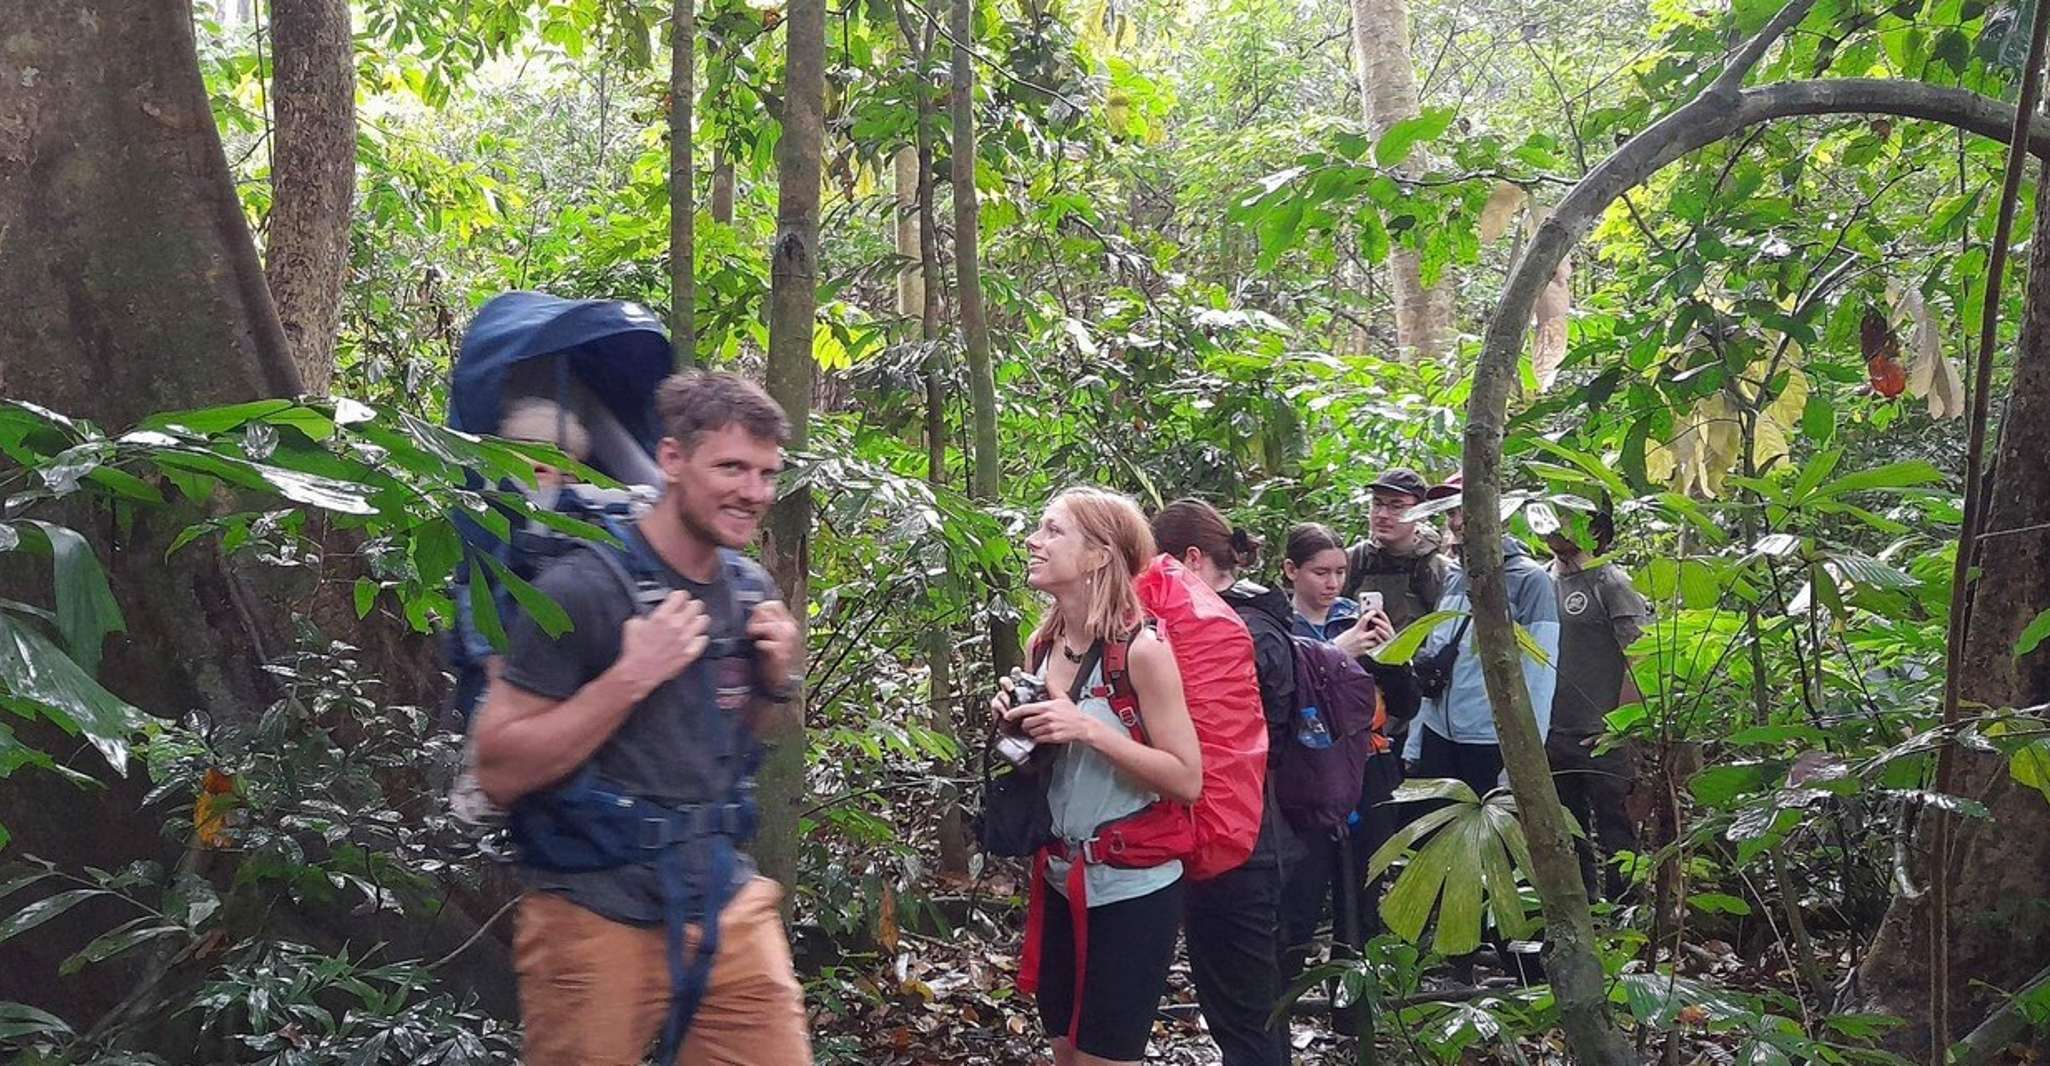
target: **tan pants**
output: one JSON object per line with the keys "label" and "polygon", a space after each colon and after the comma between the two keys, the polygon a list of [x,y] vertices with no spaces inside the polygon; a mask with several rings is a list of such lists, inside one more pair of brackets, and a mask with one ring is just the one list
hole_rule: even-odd
{"label": "tan pants", "polygon": [[[639,1066],[649,1055],[669,1010],[670,986],[663,927],[641,927],[613,922],[550,893],[528,893],[520,904],[513,952],[525,1031],[523,1062],[531,1066]],[[777,908],[782,893],[777,883],[759,876],[739,891],[720,916],[720,942],[706,991],[678,1057],[679,1066],[809,1066],[812,1060],[801,993]],[[694,945],[699,932],[693,926],[687,937]]]}

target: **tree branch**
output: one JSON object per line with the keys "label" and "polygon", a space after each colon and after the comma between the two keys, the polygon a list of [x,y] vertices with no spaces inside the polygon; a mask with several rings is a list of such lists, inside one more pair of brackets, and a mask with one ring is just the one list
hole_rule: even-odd
{"label": "tree branch", "polygon": [[[1976,94],[1918,83],[1875,79],[1839,79],[1775,84],[1751,90],[1731,89],[1778,35],[1805,13],[1806,0],[1795,0],[1744,48],[1712,88],[1629,140],[1569,191],[1517,261],[1488,322],[1473,381],[1464,444],[1465,504],[1475,637],[1503,753],[1531,847],[1536,884],[1547,916],[1552,945],[1549,963],[1566,1032],[1580,1061],[1607,1066],[1631,1062],[1630,1050],[1609,1019],[1602,972],[1593,952],[1587,899],[1521,674],[1520,655],[1509,613],[1501,543],[1501,468],[1507,401],[1516,379],[1522,336],[1539,294],[1558,265],[1615,200],[1671,162],[1753,125],[1801,115],[1878,113],[1938,121],[2004,142],[2013,139],[2017,110]],[[2050,122],[2030,120],[2027,151],[2050,158]]]}
{"label": "tree branch", "polygon": [[1776,41],[1804,18],[1813,5],[1814,0],[1792,0],[1740,49],[1725,69],[1711,84],[1705,95],[1713,97],[1727,96],[1739,91],[1744,79]]}

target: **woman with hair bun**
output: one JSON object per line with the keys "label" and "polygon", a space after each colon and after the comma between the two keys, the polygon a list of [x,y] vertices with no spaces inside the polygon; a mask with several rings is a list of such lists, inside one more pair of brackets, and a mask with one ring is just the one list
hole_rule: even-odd
{"label": "woman with hair bun", "polygon": [[1282,991],[1280,922],[1281,858],[1289,831],[1276,805],[1270,777],[1273,755],[1286,740],[1295,694],[1294,653],[1290,635],[1292,609],[1287,595],[1236,576],[1257,564],[1259,542],[1231,524],[1215,507],[1199,499],[1178,499],[1152,518],[1152,533],[1160,551],[1179,560],[1238,613],[1251,633],[1262,707],[1269,734],[1270,778],[1259,837],[1252,855],[1236,870],[1187,886],[1184,917],[1191,969],[1200,1006],[1226,1066],[1286,1066],[1291,1052],[1286,1024],[1268,1027]]}

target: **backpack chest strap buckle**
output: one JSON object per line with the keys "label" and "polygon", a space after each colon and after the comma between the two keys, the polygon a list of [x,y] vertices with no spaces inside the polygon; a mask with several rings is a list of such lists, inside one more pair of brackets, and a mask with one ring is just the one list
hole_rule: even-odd
{"label": "backpack chest strap buckle", "polygon": [[659,850],[710,836],[746,837],[752,829],[753,812],[745,801],[719,804],[699,804],[670,808],[647,803],[642,810],[652,809],[661,813],[641,815],[638,824],[637,843],[642,850]]}

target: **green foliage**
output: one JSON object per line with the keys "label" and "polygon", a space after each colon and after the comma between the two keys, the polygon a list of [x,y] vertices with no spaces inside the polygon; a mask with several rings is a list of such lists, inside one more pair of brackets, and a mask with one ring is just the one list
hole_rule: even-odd
{"label": "green foliage", "polygon": [[[1002,497],[969,500],[967,383],[951,321],[927,344],[898,311],[889,160],[911,140],[915,88],[945,100],[946,36],[921,70],[887,3],[836,7],[828,44],[826,221],[814,348],[824,375],[810,446],[788,477],[820,501],[811,570],[808,773],[799,918],[855,953],[832,973],[860,970],[888,918],[946,925],[930,873],[935,829],[978,753],[993,621],[1028,622],[1040,606],[1019,581],[1018,535],[1055,490],[1106,483],[1152,506],[1192,492],[1275,544],[1302,519],[1364,535],[1369,479],[1397,462],[1439,478],[1458,468],[1470,339],[1530,228],[1601,154],[1699,93],[1778,3],[1612,5],[1550,0],[1504,16],[1429,0],[1411,4],[1425,109],[1374,139],[1361,125],[1343,3],[1228,0],[1210,6],[978,4],[974,44],[982,271],[995,344]],[[1560,533],[1592,549],[1600,514],[1657,614],[1632,652],[1641,700],[1611,713],[1603,748],[1634,747],[1670,831],[1631,861],[1646,892],[1662,868],[1688,872],[1693,923],[1729,937],[1795,905],[1870,924],[1889,898],[1899,842],[1929,810],[1979,816],[1971,799],[1935,793],[1932,766],[1962,448],[1955,426],[1868,384],[1866,322],[1957,363],[1984,298],[1999,149],[1919,122],[1820,118],[1780,124],[1677,160],[1600,221],[1573,264],[1565,362],[1548,390],[1530,372],[1504,439],[1509,528],[1534,542]],[[0,604],[0,681],[10,710],[87,738],[116,769],[139,739],[165,802],[217,765],[241,774],[231,822],[246,892],[408,911],[471,854],[440,823],[379,820],[407,744],[448,755],[420,710],[386,707],[363,682],[379,665],[317,633],[277,664],[294,694],[241,732],[198,719],[152,727],[93,679],[129,595],[78,505],[110,520],[177,515],[167,566],[198,550],[332,580],[314,534],[332,527],[360,536],[367,572],[344,577],[357,617],[387,612],[423,633],[449,619],[448,580],[488,572],[544,625],[564,620],[528,586],[467,547],[448,514],[500,529],[531,510],[490,485],[561,457],[437,429],[463,321],[490,294],[521,287],[668,306],[667,5],[635,0],[373,0],[357,6],[360,189],[336,390],[367,404],[269,402],[163,415],[119,436],[21,404],[0,408],[8,507],[0,551],[33,558],[41,602]],[[1397,933],[1336,974],[1420,1060],[1500,1049],[1557,1024],[1544,989],[1453,1004],[1384,1003],[1419,991],[1436,949],[1470,946],[1485,923],[1523,929],[1521,831],[1503,798],[1465,796],[1409,828],[1378,865],[1411,852],[1384,906]],[[699,8],[698,203],[709,204],[715,157],[733,170],[733,219],[696,218],[698,356],[753,373],[764,350],[782,50],[775,5],[715,0]],[[506,1051],[466,1006],[425,993],[418,971],[253,939],[208,995],[206,1024],[251,1040],[250,1055],[485,1059]],[[1818,4],[1748,80],[1891,76],[2011,96],[2024,12],[1971,0]],[[1712,1035],[1742,1061],[1870,1061],[1877,1026],[1717,978],[1671,973],[1641,905],[1604,912],[1618,1004],[1640,1027]],[[269,59],[258,27],[200,23],[201,63],[247,212],[269,208]],[[1382,265],[1400,249],[1456,291],[1463,350],[1442,366],[1396,363]],[[2036,711],[1986,708],[1964,731],[2050,798],[2050,755]],[[0,725],[0,777],[22,767],[88,780]],[[22,1010],[0,1014],[0,1031],[59,1044],[63,1023]],[[172,926],[143,921],[109,932],[111,948],[162,949]],[[2023,285],[2013,264],[1998,350],[2011,352]],[[1491,241],[1483,219],[1505,182],[1521,205]],[[1409,627],[1383,656],[1406,661],[1442,615]],[[948,691],[926,656],[936,631],[955,647]],[[926,431],[929,372],[939,386],[937,479]],[[940,181],[941,257],[951,260],[951,191]],[[2015,655],[2039,654],[2049,612],[2018,636]],[[486,606],[477,623],[496,639],[507,622]],[[953,162],[943,122],[935,165]],[[279,1045],[288,1024],[314,1044]]]}
{"label": "green foliage", "polygon": [[1448,957],[1472,951],[1480,944],[1484,915],[1506,937],[1523,938],[1533,930],[1516,882],[1517,874],[1530,868],[1529,849],[1511,797],[1499,790],[1483,800],[1462,782],[1450,780],[1413,780],[1404,782],[1391,802],[1441,801],[1447,804],[1419,817],[1393,835],[1369,860],[1369,878],[1377,877],[1412,849],[1416,852],[1381,900],[1381,916],[1391,931],[1411,942],[1420,942],[1423,930],[1436,910],[1437,922],[1431,949]]}

